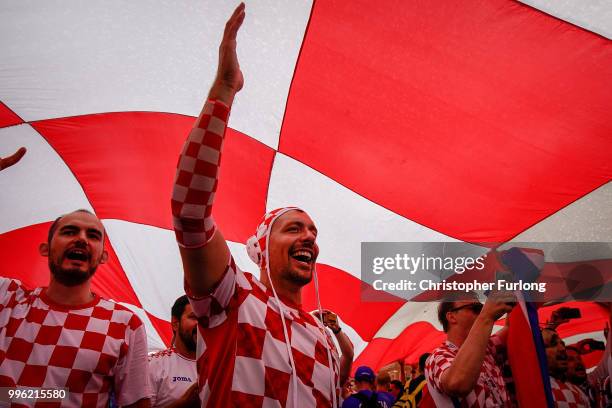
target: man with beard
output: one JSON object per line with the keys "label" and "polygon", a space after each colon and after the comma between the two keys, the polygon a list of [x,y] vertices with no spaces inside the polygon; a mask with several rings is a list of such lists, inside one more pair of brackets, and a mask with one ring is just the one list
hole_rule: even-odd
{"label": "man with beard", "polygon": [[591,406],[596,406],[596,402],[598,399],[597,387],[590,384],[584,363],[578,347],[574,346],[566,346],[567,364],[567,377],[568,381],[577,386],[578,386],[589,399]]}
{"label": "man with beard", "polygon": [[[265,215],[254,236],[247,241],[247,253],[260,268],[260,280],[240,270],[236,265],[225,240],[212,219],[213,206],[227,121],[234,97],[244,84],[236,53],[236,36],[245,16],[245,5],[240,3],[227,23],[220,47],[217,75],[202,111],[186,141],[178,165],[172,199],[174,227],[183,263],[186,291],[198,320],[198,344],[197,357],[201,404],[208,407],[247,406],[315,407],[338,406],[341,363],[330,334],[322,324],[302,308],[302,288],[314,278],[316,289],[317,229],[308,214],[295,207],[280,208]],[[341,364],[350,368],[351,361],[346,357]]]}
{"label": "man with beard", "polygon": [[196,356],[197,320],[186,295],[183,295],[176,300],[171,310],[171,321],[174,334],[174,345],[167,349],[153,354],[149,357],[149,375],[154,394],[151,400],[151,407],[166,407],[170,408],[189,407],[199,407],[197,384]]}
{"label": "man with beard", "polygon": [[[146,355],[147,347],[145,329],[139,318],[131,311],[113,302],[101,298],[91,291],[90,284],[97,267],[108,259],[104,248],[105,232],[100,220],[88,210],[78,210],[58,218],[50,227],[47,242],[40,244],[39,253],[47,258],[51,274],[49,286],[28,290],[17,281],[0,277],[0,387],[19,389],[26,387],[53,389],[63,388],[67,391],[61,405],[66,407],[107,406],[111,391],[121,406],[148,407],[151,392],[146,374],[147,366]],[[30,402],[20,401],[27,406]]]}
{"label": "man with beard", "polygon": [[553,397],[557,407],[563,408],[568,407],[577,408],[590,406],[588,398],[577,386],[568,381],[567,376],[568,360],[565,345],[555,330],[548,328],[543,328],[542,333],[543,341],[545,349],[550,380]]}

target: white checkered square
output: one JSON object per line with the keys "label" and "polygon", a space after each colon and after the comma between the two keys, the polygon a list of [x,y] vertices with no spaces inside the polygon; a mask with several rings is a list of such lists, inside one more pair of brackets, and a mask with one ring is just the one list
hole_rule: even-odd
{"label": "white checkered square", "polygon": [[312,378],[313,388],[319,390],[323,395],[327,395],[331,394],[331,387],[332,381],[335,385],[335,379],[330,376],[334,374],[331,373],[328,367],[322,364],[315,360],[313,369]]}
{"label": "white checkered square", "polygon": [[197,161],[197,159],[193,157],[187,156],[181,156],[181,157],[178,164],[178,169],[182,171],[184,171],[188,173],[192,173],[194,172]]}
{"label": "white checkered square", "polygon": [[282,408],[282,406],[278,400],[269,398],[268,397],[264,397],[263,401],[262,408]]}
{"label": "white checkered square", "polygon": [[202,145],[204,146],[201,146],[198,152],[197,159],[212,163],[219,164],[220,157],[220,153],[219,151],[208,146]]}
{"label": "white checkered square", "polygon": [[59,345],[66,346],[79,347],[82,341],[84,335],[84,331],[78,330],[74,330],[63,328],[62,330],[62,334],[58,340],[57,344]]}
{"label": "white checkered square", "polygon": [[212,116],[208,125],[207,130],[208,131],[212,133],[217,135],[222,136],[224,132],[226,123],[222,120],[214,116]]}
{"label": "white checkered square", "polygon": [[75,359],[73,363],[72,368],[79,369],[85,371],[93,371],[97,365],[101,353],[98,351],[80,348],[77,352]]}
{"label": "white checkered square", "polygon": [[43,325],[48,326],[63,326],[65,322],[66,318],[68,314],[64,312],[59,311],[55,311],[55,313],[50,313],[46,315],[44,322],[43,320]]}
{"label": "white checkered square", "polygon": [[313,341],[313,334],[315,339],[319,339],[323,340],[321,336],[316,335],[319,329],[312,326],[308,327],[308,326],[305,327],[297,323],[293,323],[291,327],[292,327],[292,331],[291,346],[304,354],[314,359],[315,353],[316,341]]}
{"label": "white checkered square", "polygon": [[265,392],[265,373],[264,362],[261,360],[247,357],[237,356],[236,355],[233,379],[234,386],[232,390],[254,395],[264,396]]}
{"label": "white checkered square", "polygon": [[291,367],[288,358],[286,344],[283,342],[272,337],[269,332],[267,332],[264,340],[262,356],[262,360],[266,362],[266,366],[288,373],[291,373]]}
{"label": "white checkered square", "polygon": [[33,347],[29,357],[26,364],[35,365],[40,365],[45,366],[49,365],[49,361],[52,353],[55,348],[55,345],[43,345],[34,343]]}
{"label": "white checkered square", "polygon": [[[189,190],[187,187],[175,184],[173,189],[172,198],[174,201],[183,202],[186,200],[187,194]],[[174,218],[173,223],[174,228],[177,228],[181,226],[180,222]]]}
{"label": "white checkered square", "polygon": [[258,298],[250,294],[249,293],[243,303],[244,307],[239,308],[238,313],[238,323],[248,323],[253,326],[263,329],[266,329],[265,318],[267,305]]}
{"label": "white checkered square", "polygon": [[217,179],[201,175],[194,174],[192,178],[190,184],[188,188],[200,191],[211,191]]}
{"label": "white checkered square", "polygon": [[89,320],[85,331],[89,332],[93,332],[102,334],[106,334],[108,332],[109,324],[110,323],[108,320],[104,320],[98,319],[92,316]]}

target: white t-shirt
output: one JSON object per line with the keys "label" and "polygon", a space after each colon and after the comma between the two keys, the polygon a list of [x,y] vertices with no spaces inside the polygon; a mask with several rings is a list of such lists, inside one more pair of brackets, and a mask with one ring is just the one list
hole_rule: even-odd
{"label": "white t-shirt", "polygon": [[197,374],[196,361],[185,357],[181,355],[173,348],[160,351],[149,356],[149,373],[150,381],[154,394],[151,400],[151,407],[163,407],[168,405],[179,399],[186,391],[190,387],[197,382]]}

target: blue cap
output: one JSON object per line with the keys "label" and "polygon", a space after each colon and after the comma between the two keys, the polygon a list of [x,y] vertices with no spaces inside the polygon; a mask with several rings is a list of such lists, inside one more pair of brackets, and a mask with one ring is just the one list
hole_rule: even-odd
{"label": "blue cap", "polygon": [[372,383],[373,383],[375,379],[375,375],[373,371],[370,367],[366,366],[362,366],[358,367],[355,373],[355,377],[354,377],[356,381],[366,381]]}

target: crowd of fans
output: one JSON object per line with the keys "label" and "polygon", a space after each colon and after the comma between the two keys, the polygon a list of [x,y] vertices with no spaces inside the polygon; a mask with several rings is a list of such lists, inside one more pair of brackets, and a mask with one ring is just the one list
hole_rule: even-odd
{"label": "crowd of fans", "polygon": [[[184,268],[185,295],[177,299],[170,312],[174,339],[170,348],[147,356],[146,329],[136,314],[117,303],[100,298],[91,289],[91,279],[99,265],[106,262],[105,231],[98,217],[84,209],[61,216],[51,225],[46,242],[40,244],[39,253],[49,259],[50,285],[29,290],[15,280],[0,277],[0,390],[25,390],[66,389],[66,395],[46,401],[50,406],[91,407],[119,406],[132,407],[164,406],[251,407],[285,406],[290,407],[486,407],[516,406],[517,402],[506,344],[509,326],[495,332],[494,323],[513,310],[518,301],[511,292],[493,292],[483,304],[474,296],[452,297],[438,304],[438,318],[448,339],[441,346],[421,356],[410,378],[393,379],[387,374],[363,365],[352,371],[353,347],[334,313],[320,307],[310,314],[302,309],[302,288],[313,280],[316,287],[317,229],[309,215],[297,207],[280,208],[265,215],[253,236],[247,242],[248,255],[261,269],[260,279],[239,269],[211,215],[218,178],[226,124],[235,94],[242,88],[243,80],[236,54],[236,35],[246,15],[242,3],[228,20],[221,45],[217,75],[201,113],[187,139],[179,160],[171,203],[175,230]],[[559,407],[604,407],[610,403],[609,376],[610,346],[589,340],[567,347],[555,329],[567,321],[561,308],[541,331],[554,402]],[[602,363],[587,375],[582,356],[588,350],[604,348]],[[4,393],[0,404],[11,402],[13,406],[34,406],[36,399],[23,393],[9,401]],[[0,169],[15,164],[26,152],[22,150],[0,162]]]}

